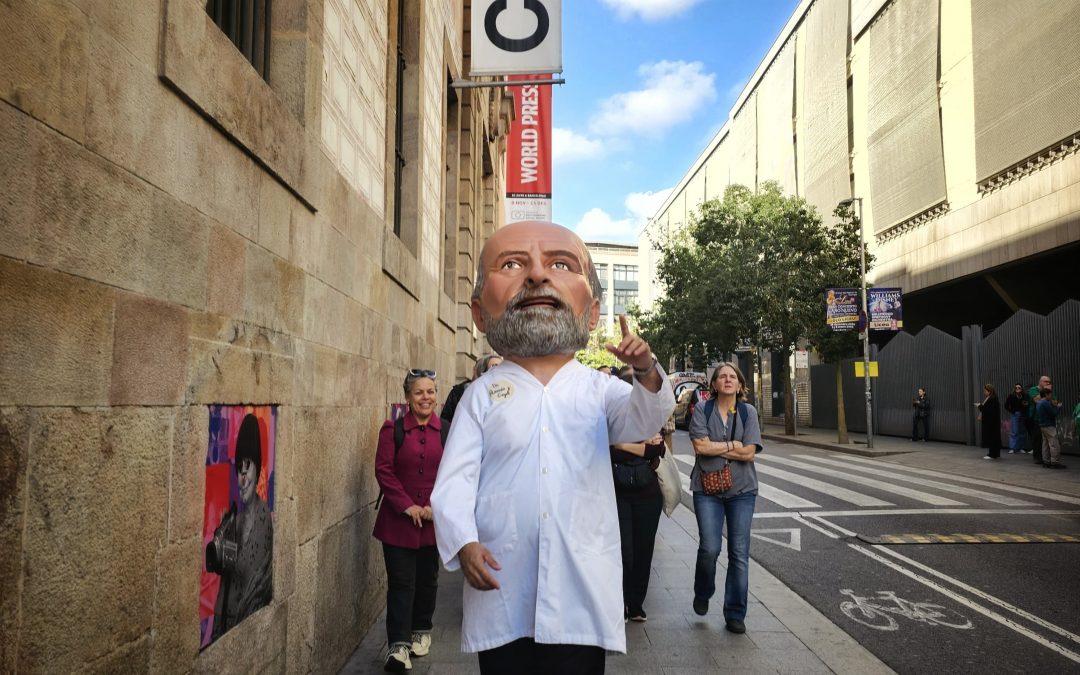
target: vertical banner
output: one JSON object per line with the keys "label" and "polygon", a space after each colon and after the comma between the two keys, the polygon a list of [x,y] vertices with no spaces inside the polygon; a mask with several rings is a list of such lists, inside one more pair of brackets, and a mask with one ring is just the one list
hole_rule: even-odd
{"label": "vertical banner", "polygon": [[530,73],[561,73],[561,0],[473,0],[471,7],[471,75],[504,75]]}
{"label": "vertical banner", "polygon": [[[506,223],[534,220],[550,221],[552,217],[551,131],[552,127],[551,109],[552,85],[537,85],[523,84],[508,87],[514,96],[515,114],[507,144],[506,161]],[[510,76],[509,81],[522,81],[550,79],[548,74]]]}
{"label": "vertical banner", "polygon": [[873,330],[886,330],[897,331],[903,329],[902,310],[902,288],[886,288],[872,288],[868,290],[869,328]]}
{"label": "vertical banner", "polygon": [[825,293],[826,315],[827,325],[834,331],[849,331],[858,327],[860,310],[858,299],[858,289],[850,288],[828,288]]}

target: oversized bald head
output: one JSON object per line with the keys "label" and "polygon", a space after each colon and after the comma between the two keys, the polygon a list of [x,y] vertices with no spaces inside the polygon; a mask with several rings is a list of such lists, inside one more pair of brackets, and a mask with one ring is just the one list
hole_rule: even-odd
{"label": "oversized bald head", "polygon": [[548,222],[528,221],[512,224],[498,230],[486,243],[480,257],[472,302],[472,313],[476,325],[487,334],[488,340],[496,351],[507,356],[533,357],[561,353],[572,353],[587,345],[589,332],[599,320],[599,301],[602,289],[588,250],[577,235],[563,226]]}

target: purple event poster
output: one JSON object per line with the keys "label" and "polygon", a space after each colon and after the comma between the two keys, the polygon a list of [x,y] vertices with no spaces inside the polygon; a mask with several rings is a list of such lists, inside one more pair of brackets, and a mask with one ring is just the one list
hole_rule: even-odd
{"label": "purple event poster", "polygon": [[902,309],[902,288],[870,288],[868,294],[869,326],[871,330],[883,330],[898,331],[903,328]]}
{"label": "purple event poster", "polygon": [[826,314],[827,324],[833,331],[847,331],[856,329],[859,317],[858,290],[853,288],[828,288],[825,293]]}

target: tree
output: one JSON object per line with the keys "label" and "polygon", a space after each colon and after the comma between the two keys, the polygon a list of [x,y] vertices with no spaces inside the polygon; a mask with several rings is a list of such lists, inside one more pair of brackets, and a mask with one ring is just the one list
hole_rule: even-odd
{"label": "tree", "polygon": [[[675,354],[684,352],[707,360],[716,359],[746,343],[782,353],[783,379],[790,382],[789,359],[798,339],[805,337],[830,349],[833,338],[824,335],[821,329],[825,326],[823,296],[824,288],[851,282],[849,271],[859,269],[858,231],[850,217],[833,227],[825,226],[814,208],[801,198],[785,196],[777,183],[768,181],[756,193],[741,185],[728,186],[722,199],[705,202],[685,230],[660,243],[661,256],[656,276],[666,291],[653,311],[641,317],[642,333],[652,344]],[[792,387],[785,387],[786,434],[794,434]],[[851,246],[852,230],[856,244]]]}
{"label": "tree", "polygon": [[614,355],[606,350],[605,345],[612,341],[602,320],[590,334],[589,342],[585,349],[578,351],[574,358],[583,364],[592,368],[603,366],[618,367],[618,362]]}

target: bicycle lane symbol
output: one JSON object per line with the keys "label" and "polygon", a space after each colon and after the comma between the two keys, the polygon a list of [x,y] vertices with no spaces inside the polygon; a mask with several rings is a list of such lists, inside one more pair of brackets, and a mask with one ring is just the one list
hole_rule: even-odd
{"label": "bicycle lane symbol", "polygon": [[898,597],[894,591],[878,591],[876,598],[856,595],[851,589],[843,589],[839,592],[851,599],[840,602],[840,609],[848,618],[873,629],[884,631],[897,631],[901,627],[893,615],[933,626],[942,626],[956,629],[969,630],[974,628],[972,622],[965,617],[940,605],[928,602],[914,602]]}

